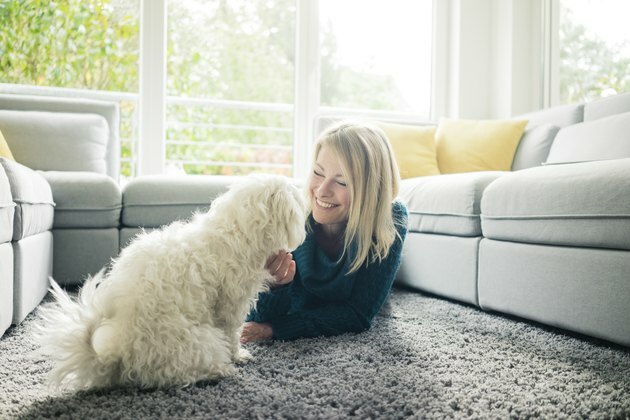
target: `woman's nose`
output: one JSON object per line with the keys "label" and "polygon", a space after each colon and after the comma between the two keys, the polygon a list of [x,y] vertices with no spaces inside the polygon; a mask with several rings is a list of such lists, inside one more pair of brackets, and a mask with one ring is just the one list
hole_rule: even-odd
{"label": "woman's nose", "polygon": [[317,191],[320,196],[326,196],[330,195],[331,191],[331,184],[329,180],[323,180],[318,187]]}

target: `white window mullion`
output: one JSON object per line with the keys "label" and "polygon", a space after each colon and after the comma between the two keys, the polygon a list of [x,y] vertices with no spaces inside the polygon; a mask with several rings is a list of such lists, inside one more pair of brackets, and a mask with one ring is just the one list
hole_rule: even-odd
{"label": "white window mullion", "polygon": [[139,118],[139,142],[138,175],[160,174],[164,172],[165,162],[165,119],[166,85],[166,0],[142,0],[141,12],[140,61]]}
{"label": "white window mullion", "polygon": [[432,48],[431,95],[430,118],[436,122],[439,118],[449,116],[448,105],[450,79],[450,69],[449,50],[450,31],[453,24],[451,14],[450,1],[442,1],[434,0],[432,3],[433,16],[432,21],[433,28],[432,33]]}
{"label": "white window mullion", "polygon": [[560,59],[559,46],[559,28],[560,24],[559,13],[560,9],[558,0],[543,0],[543,21],[544,27],[543,36],[544,40],[543,51],[543,107],[548,107],[560,104],[559,95],[560,90],[559,81],[559,63]]}
{"label": "white window mullion", "polygon": [[295,59],[294,138],[293,167],[294,178],[303,178],[307,176],[313,144],[313,124],[319,108],[320,96],[319,30],[319,2],[315,0],[296,0],[296,44]]}

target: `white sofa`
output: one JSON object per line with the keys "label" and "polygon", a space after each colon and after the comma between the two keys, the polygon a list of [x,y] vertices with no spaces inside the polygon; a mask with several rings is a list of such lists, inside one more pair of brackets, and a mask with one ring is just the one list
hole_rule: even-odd
{"label": "white sofa", "polygon": [[[410,227],[398,281],[402,284],[477,306],[484,310],[497,311],[630,346],[630,179],[630,92],[594,102],[560,107],[521,116],[530,120],[513,163],[522,165],[512,172],[484,172],[443,175],[403,180],[402,195],[410,210]],[[553,133],[553,126],[558,128],[547,148],[545,136],[535,136],[537,130]]]}
{"label": "white sofa", "polygon": [[[400,195],[410,212],[409,230],[397,284],[473,305],[487,311],[495,311],[524,318],[552,326],[630,346],[630,202],[630,92],[585,104],[566,105],[514,117],[529,120],[513,159],[511,171],[483,171],[407,178],[402,181]],[[315,126],[316,133],[339,118],[333,115],[321,115]]]}
{"label": "white sofa", "polygon": [[[590,103],[563,106],[520,116],[529,120],[509,172],[477,172],[409,178],[402,181],[401,198],[409,205],[410,224],[397,283],[473,305],[485,310],[497,311],[630,346],[630,311],[626,302],[630,299],[630,143],[630,93]],[[52,233],[54,238],[53,275],[61,284],[80,284],[86,276],[99,270],[140,230],[155,228],[203,209],[234,180],[229,177],[196,176],[184,177],[152,176],[133,179],[122,189],[117,182],[117,149],[118,112],[114,105],[90,101],[46,99],[0,94],[0,128],[12,148],[18,140],[10,134],[11,122],[3,121],[2,110],[15,110],[18,103],[20,112],[46,111],[40,122],[55,120],[54,112],[99,114],[108,126],[107,134],[97,129],[86,132],[87,138],[97,137],[99,166],[74,168],[69,165],[94,154],[96,149],[76,150],[66,157],[68,166],[50,168],[46,159],[28,164],[49,182],[56,205]],[[41,141],[41,150],[52,147],[63,134],[59,132]],[[83,125],[101,127],[101,118],[82,119]],[[324,116],[316,122],[320,128],[332,119]],[[7,235],[0,235],[0,259]],[[578,160],[596,160],[583,163],[560,163]],[[16,153],[17,161],[28,158]]]}
{"label": "white sofa", "polygon": [[0,95],[0,130],[7,142],[16,161],[0,157],[0,238],[3,243],[7,237],[10,243],[0,245],[0,285],[2,304],[0,311],[0,333],[10,325],[20,323],[41,301],[47,292],[50,277],[54,274],[56,278],[82,278],[86,273],[95,272],[119,253],[118,224],[120,214],[121,194],[117,181],[119,170],[118,109],[115,104],[97,101],[12,95]]}

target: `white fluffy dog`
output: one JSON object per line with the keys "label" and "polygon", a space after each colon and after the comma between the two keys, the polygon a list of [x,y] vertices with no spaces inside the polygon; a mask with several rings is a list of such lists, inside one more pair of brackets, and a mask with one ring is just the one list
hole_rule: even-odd
{"label": "white fluffy dog", "polygon": [[216,199],[207,213],[196,214],[188,223],[176,222],[156,231],[142,234],[124,249],[108,273],[101,272],[86,282],[75,301],[54,282],[52,288],[56,301],[42,307],[43,322],[39,327],[39,338],[43,353],[53,359],[54,366],[50,376],[51,385],[64,388],[81,389],[121,386],[158,387],[192,383],[205,379],[217,379],[235,372],[234,362],[246,362],[251,356],[238,343],[243,323],[259,292],[266,289],[270,276],[263,267],[271,253],[296,248],[305,238],[306,203],[302,193],[285,178],[278,176],[250,176]]}

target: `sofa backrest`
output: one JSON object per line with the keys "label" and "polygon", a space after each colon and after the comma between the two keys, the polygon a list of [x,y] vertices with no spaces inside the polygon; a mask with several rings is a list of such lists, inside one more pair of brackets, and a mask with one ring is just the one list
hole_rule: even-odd
{"label": "sofa backrest", "polygon": [[584,122],[592,121],[598,119],[621,113],[630,112],[630,92],[628,92],[596,100],[585,104],[584,109]]}
{"label": "sofa backrest", "polygon": [[572,104],[556,106],[520,115],[513,117],[516,119],[527,119],[528,121],[527,129],[544,125],[549,124],[562,128],[582,122],[584,119],[584,106],[583,102],[578,104]]}
{"label": "sofa backrest", "polygon": [[[630,157],[630,92],[585,103],[563,105],[515,116],[514,119],[527,119],[528,123],[515,153],[511,170],[525,169],[547,163],[558,163],[578,161],[626,158]],[[314,132],[316,137],[330,124],[339,120],[340,118],[328,115],[321,115],[315,121]],[[408,124],[415,124],[412,122],[404,122]]]}
{"label": "sofa backrest", "polygon": [[584,104],[570,104],[545,109],[516,116],[515,119],[528,119],[528,124],[516,150],[512,165],[513,171],[539,166],[546,161],[555,138],[558,132],[563,128],[582,122],[584,113]]}
{"label": "sofa backrest", "polygon": [[86,99],[45,97],[26,95],[0,94],[0,128],[16,160],[32,169],[49,170],[84,171],[105,173],[118,182],[120,168],[119,109],[116,103]]}

